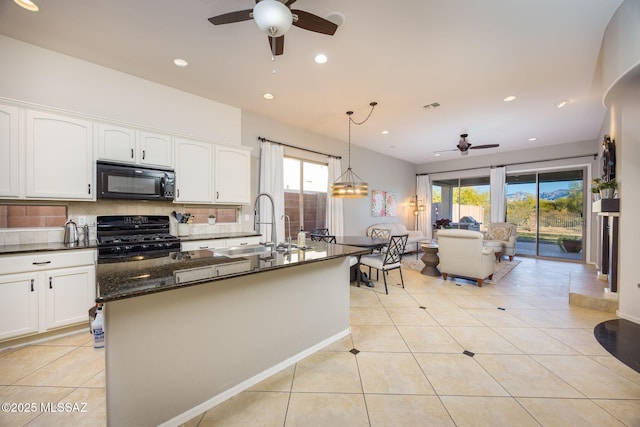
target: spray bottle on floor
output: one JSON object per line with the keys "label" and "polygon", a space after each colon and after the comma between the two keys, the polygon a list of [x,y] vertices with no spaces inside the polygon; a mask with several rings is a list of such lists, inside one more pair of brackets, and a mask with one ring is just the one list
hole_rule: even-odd
{"label": "spray bottle on floor", "polygon": [[94,348],[102,348],[105,346],[104,339],[103,319],[102,304],[98,304],[96,312],[96,318],[92,321],[91,326],[92,331],[94,339]]}

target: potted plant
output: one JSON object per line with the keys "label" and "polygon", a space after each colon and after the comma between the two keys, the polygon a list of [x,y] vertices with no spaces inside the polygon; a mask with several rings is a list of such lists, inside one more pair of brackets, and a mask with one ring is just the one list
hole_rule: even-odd
{"label": "potted plant", "polygon": [[212,214],[208,216],[208,222],[210,225],[214,225],[216,220],[216,216]]}
{"label": "potted plant", "polygon": [[563,252],[574,253],[579,253],[582,249],[582,241],[581,237],[577,236],[562,236],[558,238],[558,244]]}
{"label": "potted plant", "polygon": [[615,178],[605,181],[601,178],[592,178],[592,186],[591,193],[599,193],[602,199],[613,198],[615,191],[617,187],[617,182]]}

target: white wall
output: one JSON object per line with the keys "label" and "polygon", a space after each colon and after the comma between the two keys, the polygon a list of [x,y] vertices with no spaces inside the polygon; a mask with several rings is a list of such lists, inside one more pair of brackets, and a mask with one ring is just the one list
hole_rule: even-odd
{"label": "white wall", "polygon": [[[352,169],[369,184],[369,190],[393,191],[397,193],[399,202],[398,217],[372,217],[370,198],[356,199],[344,199],[345,233],[351,235],[364,235],[366,228],[372,224],[384,222],[402,222],[410,229],[414,229],[414,219],[408,208],[409,198],[415,194],[415,164],[397,159],[351,144],[351,161]],[[348,143],[319,135],[272,120],[243,110],[242,117],[242,145],[253,147],[254,165],[253,171],[257,171],[258,157],[260,152],[257,137],[261,137],[280,142],[342,157],[342,170],[346,169],[348,161]],[[313,160],[326,161],[326,157],[315,155],[302,151],[291,154]],[[252,194],[257,194],[258,177],[256,173],[253,177]],[[347,123],[345,119],[345,135],[347,130]],[[251,213],[250,209],[245,209],[245,213]]]}
{"label": "white wall", "polygon": [[106,119],[234,145],[240,145],[241,114],[239,109],[114,70],[45,49],[0,35],[0,54],[3,59],[0,69],[0,98],[8,98],[77,113],[81,113]]}
{"label": "white wall", "polygon": [[638,242],[640,242],[640,223],[637,219],[640,208],[640,193],[637,189],[640,178],[640,0],[626,0],[615,13],[605,32],[601,56],[603,60],[601,64],[605,84],[604,103],[608,109],[608,118],[604,129],[616,142],[616,176],[619,180],[618,191],[620,198],[619,255],[618,277],[619,309],[617,315],[640,324],[640,265],[638,265]]}

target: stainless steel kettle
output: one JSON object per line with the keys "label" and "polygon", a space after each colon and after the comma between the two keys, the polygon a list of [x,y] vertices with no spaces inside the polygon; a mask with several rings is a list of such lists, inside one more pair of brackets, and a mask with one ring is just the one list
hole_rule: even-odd
{"label": "stainless steel kettle", "polygon": [[79,241],[78,229],[76,224],[73,220],[69,219],[65,225],[65,230],[63,242],[66,244],[78,243]]}

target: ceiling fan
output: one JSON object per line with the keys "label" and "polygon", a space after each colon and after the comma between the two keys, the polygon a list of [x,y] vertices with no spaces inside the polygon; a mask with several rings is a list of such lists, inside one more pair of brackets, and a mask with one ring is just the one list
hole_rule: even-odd
{"label": "ceiling fan", "polygon": [[267,33],[270,48],[274,56],[284,54],[284,35],[292,25],[311,31],[323,34],[332,35],[336,32],[338,25],[332,22],[311,13],[296,9],[291,9],[291,5],[298,0],[256,0],[256,4],[253,9],[248,9],[231,12],[215,16],[208,19],[213,25],[221,25],[254,19],[261,30]]}
{"label": "ceiling fan", "polygon": [[468,155],[468,149],[481,149],[494,148],[499,147],[499,144],[474,145],[468,142],[467,139],[469,135],[465,133],[460,135],[460,139],[455,149],[451,150],[445,150],[433,152],[436,153],[446,152],[453,151],[459,151],[462,156]]}

